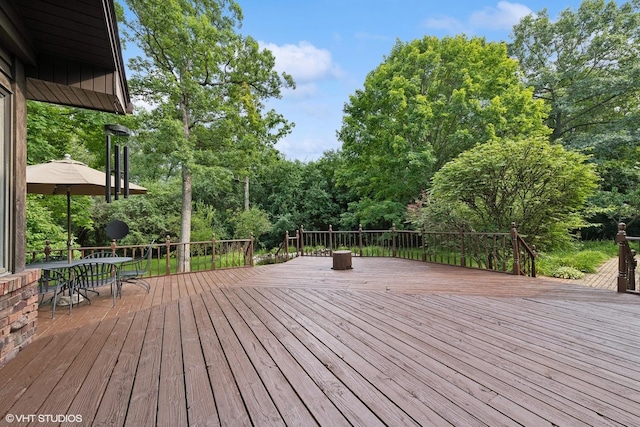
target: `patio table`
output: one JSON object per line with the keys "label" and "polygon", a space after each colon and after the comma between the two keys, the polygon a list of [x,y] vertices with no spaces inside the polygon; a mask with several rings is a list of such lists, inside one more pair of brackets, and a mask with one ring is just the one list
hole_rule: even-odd
{"label": "patio table", "polygon": [[[69,260],[58,260],[32,263],[25,266],[28,268],[37,268],[42,270],[43,277],[39,280],[48,280],[51,272],[58,272],[70,282],[74,279],[74,268],[83,265],[100,263],[101,264],[110,264],[117,268],[120,264],[132,261],[132,257],[121,257],[86,258],[68,261]],[[119,278],[116,281],[116,293],[119,293]],[[40,288],[49,291],[49,286],[44,286]],[[69,304],[75,304],[70,298]],[[80,294],[78,294],[78,304],[80,301]],[[116,296],[114,293],[114,307]],[[52,316],[54,315],[55,311],[53,311]],[[117,275],[117,271],[114,273]]]}
{"label": "patio table", "polygon": [[[60,260],[39,262],[28,264],[27,263],[26,268],[32,268],[52,270],[69,269],[75,266],[90,263],[99,260],[95,258],[86,258],[84,259],[78,259],[69,261],[67,260]],[[99,262],[117,265],[125,262],[129,262],[134,259],[131,257],[100,257]]]}

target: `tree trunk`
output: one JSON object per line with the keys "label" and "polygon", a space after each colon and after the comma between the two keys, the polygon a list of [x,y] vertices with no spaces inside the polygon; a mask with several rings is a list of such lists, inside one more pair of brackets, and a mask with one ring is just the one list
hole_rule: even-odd
{"label": "tree trunk", "polygon": [[[182,200],[181,215],[180,238],[180,244],[178,250],[178,272],[190,272],[190,250],[191,228],[192,204],[192,175],[188,161],[182,164]],[[181,104],[183,131],[185,140],[189,142],[190,132],[190,116],[186,101],[183,97]]]}
{"label": "tree trunk", "polygon": [[181,244],[178,249],[178,272],[190,272],[190,247],[191,225],[192,203],[192,175],[187,165],[183,165],[182,170],[182,203],[181,216],[180,239]]}

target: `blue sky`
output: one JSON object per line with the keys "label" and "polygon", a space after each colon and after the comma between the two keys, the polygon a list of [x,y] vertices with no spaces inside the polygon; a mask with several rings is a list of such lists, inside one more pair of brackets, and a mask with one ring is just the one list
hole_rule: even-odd
{"label": "blue sky", "polygon": [[492,41],[508,41],[512,26],[523,16],[546,8],[552,18],[566,8],[577,9],[582,1],[570,0],[519,1],[477,0],[422,1],[418,0],[237,0],[243,10],[244,20],[240,33],[250,35],[275,53],[277,70],[290,73],[298,85],[296,90],[286,92],[282,99],[268,104],[296,124],[292,133],[275,146],[289,159],[308,161],[319,159],[324,151],[341,147],[335,133],[341,127],[342,109],[350,95],[362,86],[367,74],[378,66],[398,39],[405,42],[431,35],[439,37],[464,33],[468,36],[483,36]]}
{"label": "blue sky", "polygon": [[[580,0],[522,0],[518,1],[482,0],[448,0],[441,1],[415,0],[236,0],[243,10],[244,20],[239,32],[257,40],[262,47],[270,49],[276,57],[276,69],[293,75],[297,89],[284,91],[282,99],[269,102],[268,107],[273,108],[295,124],[294,131],[275,145],[289,160],[313,161],[321,157],[324,151],[340,149],[340,143],[335,135],[341,124],[343,107],[351,94],[362,87],[367,74],[381,64],[397,40],[405,42],[431,35],[440,37],[464,33],[468,36],[481,36],[490,41],[508,41],[512,27],[523,16],[546,8],[553,19],[561,11],[568,8],[575,10],[581,4]],[[125,58],[137,53],[124,51]]]}

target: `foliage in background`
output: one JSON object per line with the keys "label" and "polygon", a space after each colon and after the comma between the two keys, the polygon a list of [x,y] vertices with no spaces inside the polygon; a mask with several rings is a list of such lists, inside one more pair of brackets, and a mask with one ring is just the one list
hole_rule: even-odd
{"label": "foliage in background", "polygon": [[[602,179],[600,190],[591,198],[580,222],[576,214],[567,222],[552,223],[550,234],[568,240],[567,225],[579,226],[583,238],[613,237],[618,221],[629,223],[629,234],[640,235],[640,155],[638,131],[640,127],[638,55],[638,0],[623,3],[585,0],[578,10],[567,10],[554,22],[543,11],[526,18],[516,27],[507,52],[519,61],[520,67],[504,53],[504,45],[464,36],[398,42],[384,62],[369,74],[362,90],[355,93],[345,107],[340,137],[344,143],[343,150],[327,152],[319,160],[305,163],[287,160],[272,145],[293,126],[273,111],[264,111],[262,102],[280,91],[255,93],[242,85],[228,87],[231,105],[195,96],[186,110],[166,91],[174,76],[180,76],[191,56],[186,53],[223,49],[224,44],[181,49],[177,66],[157,80],[147,79],[142,72],[127,76],[137,97],[135,115],[122,116],[28,101],[28,164],[62,158],[65,152],[99,170],[104,169],[104,123],[121,123],[135,132],[127,141],[131,151],[131,180],[148,188],[150,193],[107,204],[99,197],[72,197],[72,228],[76,243],[85,246],[108,245],[104,229],[111,219],[123,219],[132,229],[122,244],[143,244],[151,240],[179,239],[181,223],[182,166],[187,165],[192,178],[192,239],[231,238],[237,230],[235,215],[243,210],[245,177],[250,177],[249,206],[266,212],[272,227],[260,240],[268,247],[278,246],[286,232],[304,225],[306,229],[356,229],[361,222],[365,228],[411,227],[480,229],[477,218],[462,201],[435,199],[427,191],[433,173],[458,154],[495,136],[521,135],[527,138],[545,132],[545,123],[553,129],[555,141],[588,154]],[[27,208],[27,245],[39,249],[47,236],[62,247],[66,239],[66,201],[64,196],[29,197]],[[273,59],[268,52],[259,52],[255,40],[236,38],[233,24],[217,34],[245,54],[226,76],[271,78]],[[172,23],[171,7],[196,3],[184,2],[144,2],[158,8],[156,16],[181,27],[184,17],[197,18],[191,13]],[[180,112],[193,113],[188,139]],[[206,31],[198,23],[190,22],[184,28]],[[283,88],[292,83],[285,75],[280,81]],[[233,9],[238,5],[217,1]],[[510,225],[512,217],[499,220]],[[136,62],[141,69],[150,63]],[[541,246],[534,238],[526,240]]]}
{"label": "foliage in background", "polygon": [[[216,166],[216,152],[225,153],[217,147],[233,148],[244,153],[238,159],[255,160],[262,150],[262,145],[271,145],[289,131],[289,125],[283,117],[271,110],[265,112],[264,100],[280,97],[280,88],[294,86],[291,77],[286,74],[280,75],[274,70],[275,60],[270,51],[260,49],[256,40],[237,33],[242,21],[242,13],[238,4],[231,0],[177,0],[165,2],[138,0],[126,0],[132,15],[124,15],[125,38],[140,47],[144,55],[131,59],[128,65],[133,72],[130,78],[131,93],[149,104],[153,121],[159,130],[173,129],[178,132],[161,132],[168,139],[169,148],[164,151],[181,174],[182,193],[180,232],[180,242],[191,242],[191,223],[193,203],[192,187],[195,169]],[[189,253],[180,249],[178,256],[182,271],[189,271]],[[151,127],[149,138],[156,139],[155,131]]]}
{"label": "foliage in background", "polygon": [[536,262],[537,272],[541,276],[567,278],[568,279],[578,279],[583,277],[585,273],[590,274],[596,273],[599,266],[609,259],[617,256],[618,245],[612,240],[607,241],[583,241],[575,242],[567,248],[560,250],[539,253]]}
{"label": "foliage in background", "polygon": [[533,87],[535,97],[544,101],[551,108],[547,123],[553,131],[552,140],[591,155],[603,180],[601,191],[592,201],[593,207],[591,221],[596,226],[584,231],[593,236],[603,236],[615,231],[615,222],[635,222],[640,212],[640,199],[636,188],[639,179],[640,152],[638,148],[640,135],[640,1],[634,0],[619,4],[613,1],[597,0],[584,0],[577,10],[566,9],[554,20],[544,10],[524,18],[514,27],[509,52],[519,61],[525,83]]}
{"label": "foliage in background", "polygon": [[271,163],[257,176],[252,188],[252,205],[259,207],[269,214],[273,226],[271,232],[264,236],[262,240],[266,245],[272,247],[276,246],[282,241],[287,230],[292,233],[302,225],[307,229],[327,228],[329,224],[337,225],[340,220],[340,214],[346,207],[345,199],[336,183],[335,171],[340,162],[338,156],[328,153],[318,161],[305,164],[299,161],[288,161],[280,158]]}
{"label": "foliage in background", "polygon": [[252,208],[247,211],[240,211],[235,213],[232,217],[231,222],[234,228],[234,233],[233,238],[239,239],[242,238],[247,238],[252,235],[256,241],[256,245],[259,246],[260,237],[270,231],[272,225],[266,212],[257,208]]}
{"label": "foliage in background", "polygon": [[55,222],[53,214],[41,200],[45,196],[33,195],[28,195],[26,209],[26,219],[27,237],[26,248],[27,252],[34,251],[43,250],[48,239],[52,247],[57,248],[64,248],[66,245],[67,235],[66,228]]}
{"label": "foliage in background", "polygon": [[[406,220],[412,229],[419,230],[423,228],[427,231],[440,231],[444,232],[457,231],[472,231],[473,226],[469,221],[470,213],[468,208],[464,203],[457,201],[451,201],[435,198],[429,192],[425,191],[415,202],[407,206]],[[506,233],[509,230],[499,230]]]}
{"label": "foliage in background", "polygon": [[433,178],[432,196],[437,200],[441,199],[451,203],[462,202],[468,214],[468,221],[476,231],[509,231],[511,222],[515,222],[521,234],[527,235],[529,241],[541,246],[553,247],[567,243],[568,231],[577,228],[581,225],[580,211],[597,186],[597,177],[594,166],[586,163],[587,156],[567,150],[558,144],[549,144],[543,137],[514,140],[495,140],[466,151],[440,169]]}
{"label": "foliage in background", "polygon": [[470,39],[462,36],[441,38],[427,37],[409,42],[398,41],[387,58],[366,77],[363,90],[357,90],[346,105],[339,138],[343,143],[344,166],[340,172],[340,180],[351,192],[351,210],[363,225],[383,228],[404,215],[405,206],[428,187],[431,176],[446,163],[467,149],[496,137],[511,137],[545,135],[549,130],[542,124],[547,112],[543,102],[532,100],[532,90],[520,82],[517,62],[508,57],[505,43],[492,43],[476,37]]}

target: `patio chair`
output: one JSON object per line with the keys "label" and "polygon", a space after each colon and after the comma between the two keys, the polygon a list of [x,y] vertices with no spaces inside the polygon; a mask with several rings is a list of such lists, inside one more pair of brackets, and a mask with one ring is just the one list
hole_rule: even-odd
{"label": "patio chair", "polygon": [[39,304],[42,304],[46,295],[52,292],[54,293],[48,301],[52,301],[52,318],[55,318],[55,312],[58,301],[58,296],[66,290],[70,291],[70,281],[66,272],[55,270],[51,270],[43,269],[41,276],[38,282],[38,292],[41,298]]}
{"label": "patio chair", "polygon": [[116,302],[116,297],[121,295],[120,290],[120,282],[118,279],[118,266],[112,263],[102,262],[98,258],[94,261],[84,262],[73,267],[75,276],[71,286],[72,292],[72,302],[74,293],[81,295],[91,303],[91,299],[87,296],[89,291],[99,295],[99,292],[95,289],[109,285],[113,296],[113,305],[115,308]]}
{"label": "patio chair", "polygon": [[149,292],[151,287],[149,282],[142,277],[146,276],[149,273],[152,255],[153,243],[155,242],[151,242],[145,251],[144,255],[129,262],[123,263],[119,271],[119,279],[121,283],[131,283],[139,286]]}

